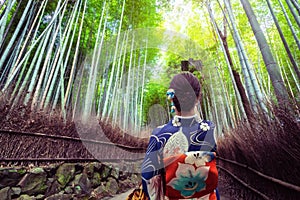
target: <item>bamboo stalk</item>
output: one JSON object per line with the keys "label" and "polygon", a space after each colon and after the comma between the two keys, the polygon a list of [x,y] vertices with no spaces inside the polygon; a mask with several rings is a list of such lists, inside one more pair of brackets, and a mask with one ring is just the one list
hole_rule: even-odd
{"label": "bamboo stalk", "polygon": [[124,115],[123,126],[123,130],[126,130],[128,126],[129,120],[128,121],[129,116],[130,100],[131,92],[132,92],[130,83],[131,83],[130,81],[132,77],[132,66],[133,52],[135,39],[134,34],[134,32],[132,32],[131,41],[132,39],[130,50],[130,56],[128,70],[127,78],[127,82],[125,86],[126,86],[126,94],[124,100]]}
{"label": "bamboo stalk", "polygon": [[290,20],[288,15],[281,1],[282,0],[278,0],[279,3],[284,15],[286,20],[293,35],[294,39],[296,42],[298,49],[300,49],[300,42],[296,34],[296,32],[291,22],[291,20]]}
{"label": "bamboo stalk", "polygon": [[[6,82],[6,86],[9,85],[20,68],[30,55],[31,52],[39,42],[43,42],[40,40],[44,40],[45,38],[44,36],[48,34],[49,33],[49,29],[51,29],[54,27],[52,26],[57,17],[60,10],[64,8],[64,6],[68,0],[65,0],[65,1],[61,7],[57,9],[59,10],[58,11],[56,10],[55,14],[52,18],[48,25],[45,29],[39,36],[36,40],[34,40],[30,47],[26,52],[26,54],[25,54],[20,62],[15,64],[16,65],[14,71],[10,77],[9,76]],[[6,87],[5,87],[1,90],[3,91],[8,88]]]}
{"label": "bamboo stalk", "polygon": [[[245,82],[246,86],[246,89],[252,108],[253,111],[257,112],[257,101],[256,97],[255,90],[252,79],[250,75],[250,70],[248,70],[250,67],[249,60],[247,54],[245,53],[245,49],[237,28],[235,24],[235,19],[233,15],[231,7],[228,1],[224,0],[224,4],[228,12],[229,20],[230,20],[233,31],[233,33],[232,33],[236,46],[240,62],[240,63],[244,77]],[[225,13],[224,16],[226,16]]]}
{"label": "bamboo stalk", "polygon": [[[24,44],[14,65],[13,69],[14,69],[19,61],[21,55],[22,55],[28,41],[32,32],[33,28],[37,21],[39,15],[40,21],[46,7],[45,5],[47,4],[48,0],[45,1],[43,1],[39,10],[38,11],[31,28],[30,29],[24,42]],[[24,84],[22,83],[21,87],[19,88],[18,86],[22,79],[23,82],[29,80],[28,79],[28,73],[27,73],[25,78],[23,81],[23,74],[26,68],[24,67],[23,67],[21,72],[21,76],[19,76],[18,82],[16,87],[15,87],[12,95],[10,96],[12,97],[11,99],[13,102],[13,106],[17,102],[24,89]],[[29,60],[29,57],[27,57],[23,66],[26,66]],[[32,37],[33,38],[35,38],[37,33],[37,31],[35,31]],[[38,30],[40,25],[40,23],[39,22],[35,30]],[[4,91],[8,86],[8,84],[6,84],[4,88]],[[33,66],[32,64],[29,71],[31,72]],[[40,13],[40,12],[42,12],[41,16]],[[38,52],[39,52],[39,50],[35,51]],[[34,58],[36,55],[35,53]],[[18,93],[17,94],[17,95],[14,94]],[[37,49],[39,49],[38,47]]]}
{"label": "bamboo stalk", "polygon": [[141,51],[138,51],[138,64],[137,62],[138,67],[136,71],[136,73],[135,80],[136,78],[135,84],[136,82],[135,86],[135,90],[134,107],[134,131],[137,132],[138,124],[139,124],[138,119],[139,121],[138,116],[138,101],[140,97],[139,87],[140,81],[140,76],[141,60]]}
{"label": "bamboo stalk", "polygon": [[26,16],[31,7],[32,1],[28,1],[28,2],[26,6],[19,22],[11,38],[2,55],[0,59],[0,70],[2,69],[5,61],[7,57],[8,55],[9,57],[9,52],[13,46],[13,44],[15,41],[18,35],[21,30],[21,28],[24,22],[25,22]]}
{"label": "bamboo stalk", "polygon": [[[14,94],[15,98],[13,100],[13,108],[16,105],[19,100],[19,99],[24,92],[25,88],[28,86],[29,82],[29,77],[35,74],[36,73],[32,74],[32,72],[36,63],[39,57],[41,51],[42,51],[44,42],[43,44],[42,41],[38,46],[34,55],[33,59],[32,59],[29,67],[26,73],[26,75],[19,89],[19,90],[15,91],[18,93],[15,95]],[[25,64],[27,63],[26,61]],[[25,67],[24,68],[25,70]]]}
{"label": "bamboo stalk", "polygon": [[[118,88],[120,80],[120,74],[121,62],[122,58],[123,50],[126,50],[125,46],[125,42],[127,37],[125,36],[127,35],[125,31],[125,34],[123,34],[123,39],[120,47],[119,54],[119,58],[117,62],[117,67],[115,76],[114,87],[112,92],[111,103],[112,101],[111,105],[108,110],[107,116],[109,117],[111,114],[113,109],[118,109],[118,100],[116,100],[116,95],[118,91]],[[115,121],[114,116],[112,116],[112,121]]]}
{"label": "bamboo stalk", "polygon": [[148,50],[148,38],[147,36],[146,41],[144,57],[143,71],[142,80],[141,96],[140,103],[140,108],[139,113],[140,111],[139,120],[140,120],[138,133],[140,133],[140,128],[142,125],[142,120],[143,122],[142,118],[143,104],[144,95],[144,91],[146,71],[147,58]]}
{"label": "bamboo stalk", "polygon": [[[58,50],[52,65],[53,70],[55,68],[54,74],[52,75],[52,79],[48,81],[46,90],[42,99],[42,103],[46,102],[45,103],[46,108],[47,107],[51,101],[53,90],[59,79],[58,75],[59,71],[63,74],[65,73],[65,70],[67,66],[70,56],[69,56],[71,51],[72,45],[68,46],[69,47],[67,51],[66,56],[64,56],[68,44],[73,44],[73,40],[74,40],[80,14],[80,12],[82,5],[82,1],[77,1],[73,8],[70,19],[65,29],[64,33],[63,33],[58,34],[63,37],[60,40],[60,45],[58,48]],[[72,35],[70,40],[69,40],[71,32],[72,30]],[[63,65],[63,70],[60,70],[61,69],[61,65]],[[52,107],[55,108],[56,106]],[[42,106],[44,106],[43,103]],[[75,24],[74,22],[75,19]]]}
{"label": "bamboo stalk", "polygon": [[[5,8],[5,12],[3,16],[1,17],[0,22],[0,46],[2,46],[4,39],[3,39],[5,27],[7,20],[8,15],[11,10],[13,6],[16,2],[16,0],[12,0],[14,1],[8,1],[7,6]],[[0,66],[1,68],[1,64]]]}
{"label": "bamboo stalk", "polygon": [[216,67],[216,70],[220,81],[219,81],[222,87],[222,93],[225,94],[225,99],[227,111],[229,113],[229,117],[224,118],[230,120],[230,122],[232,126],[231,128],[235,128],[236,124],[236,119],[234,115],[232,114],[234,114],[233,109],[230,103],[230,106],[229,104],[230,100],[229,97],[228,90],[225,89],[224,84],[224,79],[221,75],[219,71],[218,67]]}
{"label": "bamboo stalk", "polygon": [[33,91],[34,91],[34,87],[36,83],[37,77],[39,70],[39,68],[41,64],[46,47],[47,49],[48,41],[51,32],[49,31],[45,36],[43,41],[42,44],[41,50],[39,55],[37,59],[37,62],[35,66],[31,81],[30,82],[27,95],[26,95],[24,103],[27,104],[31,96]]}
{"label": "bamboo stalk", "polygon": [[[211,8],[209,4],[207,4],[208,9],[212,24],[213,27],[217,36],[218,36],[219,42],[222,49],[225,60],[228,67],[228,72],[229,72],[232,84],[233,85],[237,100],[238,105],[242,114],[243,118],[247,119],[247,117],[245,113],[244,107],[242,103],[240,94],[237,88],[237,87],[232,71],[228,58],[226,55],[224,46],[220,35],[218,31],[217,30],[217,26],[215,21],[214,18]],[[229,113],[231,113],[230,110]]]}
{"label": "bamboo stalk", "polygon": [[[65,95],[64,95],[62,99],[61,98],[62,109],[67,107],[69,96],[71,92],[70,93],[70,88],[73,83],[74,79],[74,77],[75,69],[78,63],[78,57],[80,42],[80,40],[82,32],[83,24],[87,6],[87,0],[84,1],[84,6],[83,8],[81,21],[78,34],[77,42],[76,44],[74,56],[72,64],[71,71],[68,84]],[[80,12],[78,10],[78,18],[77,18],[75,23],[77,24],[77,19],[79,18],[79,14]],[[65,63],[64,69],[64,73],[65,71],[67,63]],[[79,8],[80,11],[82,5],[82,1]],[[70,49],[71,51],[70,47],[68,53],[70,53]],[[65,116],[65,109],[63,113]]]}
{"label": "bamboo stalk", "polygon": [[[9,65],[9,66],[13,66],[16,62],[17,57],[15,56],[19,54],[20,56],[21,52],[20,52],[21,50],[22,42],[26,34],[28,28],[30,24],[32,18],[31,18],[33,10],[32,8],[31,12],[30,17],[27,18],[29,18],[24,29],[23,28],[22,34],[19,38],[18,40],[18,44],[14,49],[14,53],[11,54],[11,58],[13,58],[12,64],[11,62]],[[23,67],[21,71],[19,76],[18,77],[16,84],[14,86],[14,90],[12,95],[11,93],[11,97],[10,102],[14,97],[14,95],[19,88],[20,82],[21,82],[23,78],[23,73],[24,75],[26,67]],[[11,72],[10,70],[9,75]],[[2,76],[4,74],[3,72]],[[12,68],[11,69],[12,71]]]}
{"label": "bamboo stalk", "polygon": [[295,0],[291,0],[292,3],[296,9],[299,15],[300,15],[300,8],[299,3]]}
{"label": "bamboo stalk", "polygon": [[[90,70],[86,95],[83,113],[83,119],[87,121],[88,116],[90,116],[92,110],[92,106],[94,101],[95,95],[95,90],[97,74],[98,69],[99,57],[101,57],[101,54],[102,46],[104,38],[104,34],[106,27],[105,24],[103,30],[102,35],[100,41],[101,41],[99,45],[100,32],[102,27],[102,25],[106,8],[106,1],[104,1],[102,7],[102,11],[99,24],[96,38],[96,42],[94,47],[91,65]],[[68,87],[68,89],[71,85],[71,82],[69,82]],[[105,18],[105,23],[106,25],[106,20]]]}
{"label": "bamboo stalk", "polygon": [[78,13],[75,21],[75,26],[73,27],[74,20],[78,9],[79,0],[75,4],[70,17],[66,26],[64,33],[61,33],[61,26],[60,28],[60,32],[59,36],[61,36],[60,41],[61,41],[59,46],[54,54],[54,58],[51,64],[51,72],[41,99],[40,108],[48,107],[50,100],[52,96],[53,90],[58,78],[57,75],[59,71],[59,67],[61,62],[64,60],[64,61],[65,65],[67,65],[69,58],[69,57],[71,50],[71,44],[70,46],[69,44],[68,52],[66,53],[65,60],[64,57],[66,47],[69,41],[69,36],[72,29],[73,33],[70,40],[70,44],[74,42],[73,41],[75,34],[77,26],[77,24],[79,16],[79,12],[77,12]]}
{"label": "bamboo stalk", "polygon": [[267,42],[264,34],[259,24],[251,6],[248,0],[241,0],[241,3],[249,21],[253,32],[257,42],[262,54],[263,59],[270,77],[272,82],[275,94],[278,102],[281,107],[289,107],[290,104],[287,92],[285,87],[283,83],[282,77],[280,75],[279,68],[270,50],[270,48]]}
{"label": "bamboo stalk", "polygon": [[[99,75],[102,75],[102,80],[98,82],[98,87],[100,87],[99,92],[98,102],[97,117],[99,120],[100,116],[100,112],[101,108],[100,108],[102,96],[103,96],[102,94],[104,89],[104,85],[105,79],[104,80],[105,70],[108,68],[104,66],[102,69],[102,73]],[[99,46],[98,49],[100,55],[97,58],[96,65],[99,65],[99,59],[107,52],[103,52],[102,50],[105,37],[105,34],[107,23],[108,14],[106,13],[105,19],[102,31],[101,37],[101,41]],[[104,7],[103,8],[104,10]],[[104,62],[105,64],[105,61]]]}
{"label": "bamboo stalk", "polygon": [[[36,14],[36,17],[35,17],[31,27],[27,34],[27,36],[23,44],[23,46],[17,59],[16,63],[14,64],[14,68],[15,68],[17,64],[18,64],[22,54],[23,54],[23,53],[25,49],[26,46],[27,48],[27,45],[26,45],[31,36],[31,34],[34,28],[36,23],[38,20],[39,19],[40,21],[44,13],[44,11],[46,7],[48,0],[46,0],[42,2],[38,11]],[[35,31],[33,37],[31,38],[35,38],[37,33],[37,31]],[[36,28],[36,30],[38,30],[40,25],[40,23],[39,22]]]}
{"label": "bamboo stalk", "polygon": [[[118,110],[120,102],[120,87],[121,77],[120,72],[121,66],[124,66],[121,64],[123,56],[123,50],[126,53],[125,43],[127,38],[126,35],[127,37],[126,31],[123,35],[123,38],[122,43],[120,49],[119,57],[117,66],[117,70],[115,78],[115,82],[113,90],[113,92],[111,100],[112,103],[110,107],[108,112],[108,116],[110,116],[113,112],[112,117],[113,127],[114,125],[115,127],[118,116]],[[115,97],[118,96],[118,98]]]}
{"label": "bamboo stalk", "polygon": [[299,28],[300,26],[300,20],[299,16],[295,11],[292,4],[291,4],[290,0],[286,0],[287,6],[288,4],[289,9],[293,16],[295,21],[296,21],[296,22]]}
{"label": "bamboo stalk", "polygon": [[221,134],[222,126],[220,122],[220,120],[218,114],[219,114],[218,111],[216,100],[217,95],[214,90],[212,84],[213,81],[210,70],[208,73],[209,73],[209,77],[210,83],[209,85],[210,89],[210,96],[212,100],[213,107],[216,124],[217,134],[219,137]]}
{"label": "bamboo stalk", "polygon": [[42,83],[44,80],[44,78],[48,62],[49,62],[51,54],[52,54],[55,41],[60,29],[60,25],[59,25],[55,28],[55,32],[53,33],[51,38],[52,38],[50,43],[47,49],[46,55],[44,59],[43,65],[40,72],[37,84],[35,87],[35,91],[33,96],[31,108],[32,110],[38,107],[39,106],[39,102],[38,102],[40,95],[41,90],[40,90]]}
{"label": "bamboo stalk", "polygon": [[290,82],[289,82],[287,74],[285,69],[282,63],[282,62],[281,58],[279,62],[281,64],[279,65],[281,70],[281,74],[284,74],[281,76],[285,77],[286,82],[285,80],[285,82],[288,87],[288,89],[291,95],[292,95],[292,99],[295,99],[295,96],[292,89]]}
{"label": "bamboo stalk", "polygon": [[[78,72],[76,78],[73,88],[73,90],[74,92],[77,85],[77,91],[76,96],[74,95],[75,96],[74,103],[72,119],[73,120],[75,119],[76,111],[77,113],[77,108],[78,104],[80,104],[80,98],[81,86],[83,78],[84,72],[84,65],[82,62],[81,68]],[[79,80],[78,79],[78,77],[80,77]],[[80,105],[78,106],[80,107]],[[77,83],[78,82],[78,85]]]}
{"label": "bamboo stalk", "polygon": [[300,95],[300,88],[299,79],[296,78],[294,74],[294,72],[291,68],[290,64],[287,62],[287,65],[291,75],[292,75],[293,79],[297,89],[297,90]]}
{"label": "bamboo stalk", "polygon": [[122,63],[121,67],[120,76],[118,87],[118,95],[117,102],[118,102],[115,109],[114,110],[114,123],[117,124],[117,120],[119,120],[121,123],[122,116],[124,113],[120,110],[123,109],[122,104],[124,107],[124,101],[123,103],[124,98],[120,98],[124,95],[123,87],[122,89],[124,76],[125,66],[125,62],[127,54],[127,48],[129,36],[129,32],[128,31],[124,33],[124,38],[126,34],[126,39],[122,48],[124,49]]}
{"label": "bamboo stalk", "polygon": [[119,45],[119,38],[121,31],[123,20],[124,15],[125,5],[126,0],[123,0],[122,11],[120,19],[120,22],[117,36],[115,50],[113,61],[109,83],[107,91],[107,94],[105,99],[104,108],[102,114],[102,118],[104,118],[105,117],[107,113],[107,109],[109,101],[109,96],[110,94],[113,81],[114,74],[116,62],[117,57],[118,53]]}
{"label": "bamboo stalk", "polygon": [[285,49],[291,63],[292,64],[295,71],[299,79],[300,79],[300,74],[297,63],[296,62],[292,54],[285,38],[282,31],[277,19],[275,15],[271,5],[270,0],[265,1],[267,2],[270,12],[273,18],[273,20],[276,26],[277,30],[279,33],[280,37]]}

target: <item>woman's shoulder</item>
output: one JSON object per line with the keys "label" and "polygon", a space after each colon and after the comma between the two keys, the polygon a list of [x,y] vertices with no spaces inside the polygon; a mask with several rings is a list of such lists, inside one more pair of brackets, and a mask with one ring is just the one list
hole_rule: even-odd
{"label": "woman's shoulder", "polygon": [[164,135],[169,133],[170,134],[174,133],[178,131],[178,127],[176,127],[172,125],[172,121],[171,120],[167,123],[157,127],[153,130],[152,135],[157,136],[159,136]]}
{"label": "woman's shoulder", "polygon": [[215,124],[211,121],[206,119],[202,120],[199,122],[200,129],[205,130],[203,131],[207,131],[215,128]]}
{"label": "woman's shoulder", "polygon": [[[151,136],[154,137],[156,137],[158,139],[162,137],[167,137],[173,135],[173,134],[178,132],[181,126],[174,123],[174,120],[170,120],[168,123],[164,124],[153,129]],[[215,126],[215,125],[212,121],[205,119],[203,119],[199,121],[199,129],[202,129],[202,131],[207,132],[214,130]]]}

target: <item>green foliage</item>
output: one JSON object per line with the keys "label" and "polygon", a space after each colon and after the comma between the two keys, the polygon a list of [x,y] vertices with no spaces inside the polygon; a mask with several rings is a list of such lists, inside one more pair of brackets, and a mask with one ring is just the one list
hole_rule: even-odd
{"label": "green foliage", "polygon": [[157,104],[160,105],[167,110],[169,110],[169,108],[167,106],[166,92],[168,89],[168,85],[165,83],[159,80],[152,80],[152,81],[147,83],[145,88],[144,95],[144,100],[143,105],[144,103],[143,114],[143,123],[146,124],[147,124],[148,120],[148,114],[150,107]]}
{"label": "green foliage", "polygon": [[[219,83],[211,81],[207,72],[211,72],[216,77],[218,72],[228,93],[231,103],[235,104],[235,96],[226,61],[218,39],[210,21],[205,2],[184,0],[179,1],[159,0],[125,0],[124,16],[122,20],[119,49],[123,40],[124,32],[141,28],[157,27],[172,31],[182,37],[175,38],[169,41],[162,41],[162,45],[166,46],[168,50],[161,51],[160,46],[151,45],[146,49],[135,46],[134,55],[132,61],[132,67],[143,66],[147,51],[147,58],[145,94],[143,101],[143,122],[147,124],[149,108],[157,103],[167,109],[165,94],[169,82],[173,76],[181,71],[181,61],[191,58],[195,60],[202,60],[205,64],[202,72],[195,72],[202,84],[205,92],[209,93],[209,86],[220,88]],[[73,25],[72,31],[76,31],[73,42],[67,41],[68,47],[72,46],[65,77],[65,83],[67,83],[76,49],[81,59],[92,54],[97,38],[97,33],[102,11],[106,11],[104,15],[108,22],[100,27],[100,31],[106,28],[104,40],[108,45],[105,50],[109,51],[101,61],[98,84],[104,82],[103,77],[104,71],[107,70],[107,75],[111,74],[112,63],[104,63],[102,60],[110,59],[114,54],[117,34],[121,23],[123,0],[115,0],[105,1],[107,6],[103,7],[104,0],[87,0],[87,10],[83,13],[84,0],[80,11],[77,26]],[[269,76],[263,62],[262,56],[257,44],[246,15],[239,0],[230,0],[234,13],[235,21],[247,52],[248,57],[256,72],[262,88],[269,94],[273,91],[269,86]],[[289,67],[290,64],[267,6],[264,0],[251,1],[251,5],[268,41],[274,55],[286,73],[286,83],[290,83],[292,91],[296,94],[297,88]],[[241,68],[232,34],[232,27],[225,21],[229,21],[227,12],[224,8],[224,2],[220,1],[210,1],[216,22],[223,33],[226,25],[228,47],[234,62],[234,68],[241,73]],[[280,25],[297,63],[300,61],[300,55],[288,25],[277,0],[270,0]],[[16,27],[28,0],[21,2],[18,12],[15,12],[18,2],[14,6],[8,17],[6,25],[11,24],[2,46],[0,50],[5,49]],[[60,27],[60,33],[55,39],[55,49],[52,56],[61,43],[62,35],[66,28],[76,1],[68,1],[67,8],[64,16],[60,15],[53,25]],[[41,34],[49,24],[59,1],[53,0],[46,5],[44,14],[41,18],[37,36]],[[282,0],[299,38],[300,32],[284,0]],[[124,73],[128,72],[130,60],[130,51],[128,47],[126,54]],[[75,49],[79,33],[79,28],[83,15],[84,19],[79,48]],[[30,56],[30,60],[34,55],[35,47]],[[96,99],[101,92],[99,86]],[[89,77],[83,77],[85,83]],[[206,100],[211,104],[211,98]],[[0,10],[4,11],[4,5]],[[83,89],[88,88],[84,84]],[[126,45],[130,47],[130,42]],[[9,21],[14,17],[13,21]]]}

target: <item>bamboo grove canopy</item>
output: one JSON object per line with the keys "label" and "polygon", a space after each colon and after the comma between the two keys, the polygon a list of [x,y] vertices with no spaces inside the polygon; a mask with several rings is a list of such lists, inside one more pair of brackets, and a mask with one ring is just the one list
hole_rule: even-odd
{"label": "bamboo grove canopy", "polygon": [[219,136],[224,129],[234,127],[239,120],[252,119],[259,111],[272,118],[272,102],[293,112],[299,118],[299,63],[300,55],[299,51],[300,3],[295,0],[259,0],[251,3],[247,0],[205,0],[201,1],[185,0],[76,0],[34,0],[0,0],[0,81],[1,97],[7,99],[11,107],[23,105],[29,106],[33,110],[43,110],[50,113],[59,111],[65,119],[79,117],[86,121],[91,116],[111,121],[123,129],[139,132],[145,127],[153,126],[166,122],[170,116],[165,94],[171,77],[181,71],[180,64],[183,60],[200,60],[202,64],[201,70],[193,70],[202,83],[201,105],[198,109],[202,117],[212,120],[217,124]]}

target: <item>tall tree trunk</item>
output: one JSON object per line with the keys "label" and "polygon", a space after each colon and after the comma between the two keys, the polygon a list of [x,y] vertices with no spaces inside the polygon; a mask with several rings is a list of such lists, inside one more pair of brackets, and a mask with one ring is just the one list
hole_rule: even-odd
{"label": "tall tree trunk", "polygon": [[37,107],[39,104],[40,96],[41,90],[42,92],[41,86],[43,81],[45,81],[45,78],[44,78],[48,63],[49,61],[50,63],[51,53],[52,55],[54,45],[58,34],[60,29],[60,24],[55,27],[54,32],[51,36],[50,40],[48,42],[50,43],[48,47],[46,52],[44,52],[46,56],[45,57],[43,60],[44,61],[43,64],[42,69],[39,76],[38,80],[33,97],[32,102],[32,109]]}
{"label": "tall tree trunk", "polygon": [[[71,73],[69,79],[69,83],[70,81],[73,86],[73,78],[75,71],[75,69],[78,64],[78,59],[80,43],[81,33],[82,35],[83,24],[85,17],[87,6],[87,0],[81,3],[84,3],[82,14],[81,22],[79,28],[77,40],[74,56],[71,69]],[[66,119],[66,104],[67,104],[69,100],[68,91],[68,89],[66,93],[61,92],[61,94],[63,94],[65,95],[61,97],[61,108],[64,119]],[[63,74],[64,74],[66,67],[67,63],[65,63]],[[64,85],[62,85],[62,91],[64,91]],[[81,9],[81,4],[80,7]],[[93,98],[92,96],[91,98]]]}
{"label": "tall tree trunk", "polygon": [[217,105],[216,101],[217,95],[215,92],[213,87],[212,84],[213,81],[212,80],[211,72],[209,70],[209,81],[210,79],[209,86],[209,90],[211,91],[209,91],[211,99],[213,106],[212,105],[213,110],[209,111],[210,113],[214,113],[214,117],[213,118],[216,124],[216,132],[218,136],[220,136],[222,131],[222,125],[221,125],[218,113]]}
{"label": "tall tree trunk", "polygon": [[291,0],[292,3],[296,9],[299,15],[300,15],[300,8],[299,3],[295,0]]}
{"label": "tall tree trunk", "polygon": [[289,28],[290,28],[292,33],[297,45],[299,50],[300,50],[300,42],[296,34],[296,32],[289,18],[289,16],[288,16],[286,11],[281,1],[282,0],[278,0],[278,1],[283,12],[287,22],[288,22]]}
{"label": "tall tree trunk", "polygon": [[255,36],[262,54],[263,59],[272,82],[277,99],[280,106],[283,107],[289,106],[289,96],[285,86],[282,78],[280,74],[280,70],[271,52],[270,48],[262,31],[250,4],[248,0],[241,0],[242,4],[251,26],[253,32]]}
{"label": "tall tree trunk", "polygon": [[[27,104],[32,96],[34,91],[34,87],[35,87],[38,75],[39,70],[41,65],[41,63],[44,58],[44,52],[46,51],[48,44],[51,31],[50,29],[45,36],[43,38],[41,51],[39,53],[38,57],[37,62],[34,67],[34,71],[32,75],[31,74],[32,80],[31,78],[30,83],[29,85],[27,94],[25,98],[24,103]],[[50,26],[53,27],[53,25]],[[33,64],[32,62],[31,65]]]}
{"label": "tall tree trunk", "polygon": [[0,45],[2,45],[4,40],[4,31],[6,26],[7,20],[8,15],[10,11],[13,7],[13,6],[16,2],[16,0],[12,0],[14,1],[8,1],[8,3],[6,7],[5,8],[5,12],[3,13],[1,13],[0,24]]}
{"label": "tall tree trunk", "polygon": [[[7,66],[7,68],[9,68],[8,66],[12,66],[16,63],[17,57],[17,55],[21,54],[22,45],[27,46],[23,44],[23,43],[25,36],[27,33],[28,27],[30,27],[31,26],[34,14],[32,9],[31,12],[29,16],[28,15],[28,20],[21,34],[18,38],[17,46],[13,49],[13,51],[10,56],[10,58],[11,62]],[[19,73],[18,78],[16,76],[14,79],[14,89],[10,95],[11,96],[10,101],[15,97],[13,96],[15,93],[14,91],[18,90],[20,84],[23,78],[26,68],[24,68],[26,67],[22,68],[21,72],[17,72]],[[8,76],[10,76],[10,73],[12,73],[12,68],[10,67],[10,71]]]}
{"label": "tall tree trunk", "polygon": [[289,71],[292,76],[294,82],[296,86],[296,88],[298,92],[297,92],[300,96],[300,88],[299,79],[296,78],[294,74],[292,69],[291,68],[289,63],[287,61],[287,64]]}
{"label": "tall tree trunk", "polygon": [[[32,74],[31,72],[33,71],[35,64],[39,64],[35,62],[38,60],[38,59],[40,52],[43,47],[42,48],[43,44],[42,41],[38,46],[32,59],[29,67],[26,72],[26,74],[23,81],[21,86],[20,87],[16,92],[17,93],[13,99],[13,106],[18,104],[20,97],[22,96],[22,99],[20,100],[24,101],[25,95],[25,88],[27,88],[29,84],[31,77],[32,79]],[[28,61],[24,62],[27,63],[27,62]],[[4,89],[5,91],[5,86]],[[23,68],[25,68],[24,66]]]}
{"label": "tall tree trunk", "polygon": [[291,4],[290,0],[286,0],[286,2],[292,14],[293,15],[296,22],[298,26],[299,28],[300,26],[300,19],[296,12],[295,11],[292,4]]}
{"label": "tall tree trunk", "polygon": [[[123,35],[123,39],[120,48],[118,58],[117,68],[115,78],[113,92],[112,90],[111,104],[110,108],[108,110],[108,116],[110,116],[112,112],[117,110],[118,108],[119,100],[118,96],[119,92],[119,87],[121,80],[122,82],[120,73],[122,73],[122,71],[121,69],[123,65],[122,64],[122,55],[125,54],[126,54],[126,47],[128,39],[126,36],[128,35],[126,31]],[[115,121],[116,117],[117,119],[117,114],[115,111],[115,116],[112,116],[112,121]]]}
{"label": "tall tree trunk", "polygon": [[[228,66],[230,74],[232,77],[233,84],[236,92],[237,100],[242,102],[242,111],[243,115],[245,111],[245,113],[247,118],[249,119],[253,117],[253,115],[249,101],[244,88],[240,79],[240,77],[238,73],[234,68],[233,64],[229,50],[227,42],[227,35],[226,26],[224,23],[224,34],[222,34],[222,33],[215,22],[209,2],[207,5],[211,20],[216,30],[215,30],[217,34],[219,39],[227,62],[228,62]],[[239,101],[238,104],[239,106]]]}
{"label": "tall tree trunk", "polygon": [[242,103],[247,116],[250,121],[254,118],[251,108],[250,103],[247,97],[245,90],[241,81],[239,73],[234,68],[229,50],[227,42],[227,38],[226,36],[224,37],[223,35],[222,40],[223,44],[225,49],[226,55],[230,64],[234,78],[236,84],[240,95],[241,97]]}
{"label": "tall tree trunk", "polygon": [[139,125],[138,112],[138,104],[140,97],[140,93],[139,91],[141,79],[140,80],[141,75],[140,70],[141,72],[141,62],[142,56],[141,51],[138,51],[138,59],[137,68],[135,76],[135,85],[134,83],[135,89],[133,90],[135,90],[134,107],[134,131],[137,131],[138,123]]}
{"label": "tall tree trunk", "polygon": [[131,85],[131,81],[129,80],[134,79],[132,75],[133,74],[132,70],[133,54],[135,41],[135,37],[134,32],[131,32],[131,38],[130,53],[128,70],[127,77],[127,83],[125,83],[126,89],[124,100],[124,111],[123,126],[123,130],[126,130],[128,126],[129,122],[130,103],[132,91],[133,86]]}
{"label": "tall tree trunk", "polygon": [[[284,80],[286,83],[288,91],[292,98],[291,100],[292,100],[295,106],[297,106],[296,99],[296,98],[292,89],[292,87],[288,78],[284,65],[283,66],[282,61],[280,58],[279,63],[280,63],[280,67],[282,70],[282,72],[281,72],[284,78]],[[298,92],[297,95],[298,93],[297,98],[299,98],[300,96],[298,95],[300,95]],[[299,110],[298,108],[297,110]]]}
{"label": "tall tree trunk", "polygon": [[27,14],[30,12],[30,7],[32,10],[31,6],[32,2],[30,1],[29,1],[26,6],[26,7],[18,24],[15,31],[14,32],[11,39],[10,40],[7,46],[6,46],[4,51],[0,59],[0,70],[2,69],[5,63],[5,61],[8,56],[11,49],[12,48],[19,33],[20,32],[23,25],[25,23]]}
{"label": "tall tree trunk", "polygon": [[[225,35],[221,35],[221,37],[228,60],[231,67],[235,82],[237,86],[239,93],[240,94],[244,109],[249,120],[253,119],[254,116],[253,115],[251,108],[250,103],[247,97],[245,90],[241,81],[239,73],[234,68],[234,67],[229,50],[227,40],[227,36]],[[218,31],[221,33],[221,32],[219,29]]]}
{"label": "tall tree trunk", "polygon": [[[228,116],[227,120],[231,126],[229,127],[231,128],[235,128],[236,124],[237,118],[234,113],[233,108],[232,101],[230,101],[229,93],[227,88],[225,88],[225,82],[224,75],[221,75],[218,68],[217,69],[217,73],[219,77],[219,81],[222,87],[222,91],[225,97],[225,101],[227,109]],[[243,107],[241,108],[244,110],[240,112],[244,112],[243,114],[243,118],[245,118],[247,117]],[[236,90],[238,89],[234,89],[236,93],[236,95],[239,95]],[[240,99],[240,98],[236,98],[237,101],[242,101]],[[238,105],[243,103],[239,102],[238,103]],[[200,106],[199,106],[200,108],[202,107]],[[203,116],[200,117],[203,118]],[[236,87],[235,85],[234,87]]]}
{"label": "tall tree trunk", "polygon": [[[139,128],[142,126],[142,114],[143,106],[144,90],[145,82],[146,70],[147,56],[148,52],[147,47],[148,49],[148,37],[146,37],[146,44],[144,56],[143,73],[142,78],[142,82],[141,95],[140,104],[140,108],[139,113],[140,111],[139,119],[140,121]],[[141,131],[139,129],[138,133]]]}
{"label": "tall tree trunk", "polygon": [[111,70],[111,74],[110,76],[108,88],[103,110],[102,117],[103,118],[105,117],[108,111],[107,107],[110,100],[109,97],[110,94],[111,96],[111,93],[113,81],[115,74],[115,69],[116,61],[118,53],[119,45],[119,37],[121,32],[123,20],[125,7],[125,0],[123,0],[122,11],[120,18],[120,22],[119,26],[118,33],[116,40],[116,45],[115,49],[114,58],[112,65],[113,65]]}
{"label": "tall tree trunk", "polygon": [[233,36],[239,55],[241,65],[245,80],[246,84],[246,87],[250,101],[252,108],[253,112],[257,112],[257,103],[259,103],[260,109],[267,113],[267,109],[265,105],[265,99],[262,93],[258,83],[254,72],[253,67],[250,63],[244,45],[238,32],[238,30],[235,24],[235,20],[229,0],[225,0],[224,2],[226,8],[228,12],[229,19],[230,19],[233,30]]}
{"label": "tall tree trunk", "polygon": [[[6,25],[7,15],[6,17],[5,15],[10,11],[11,7],[14,3],[12,5],[12,1],[10,1],[9,0],[8,5],[6,8],[7,12],[4,13],[4,16],[5,18],[0,18],[1,20],[0,25],[1,29],[0,32],[4,31],[5,26],[6,27],[6,30],[4,34],[0,34],[0,44],[1,47],[0,50],[1,53],[4,47],[5,40],[10,28],[12,25],[18,12],[22,12],[23,11],[19,11],[20,6],[22,2],[23,1],[19,1],[19,2],[16,9],[15,10],[12,17],[11,18],[9,24],[8,23],[7,27],[4,25]],[[16,19],[17,21],[20,19]]]}
{"label": "tall tree trunk", "polygon": [[125,64],[127,52],[129,34],[127,30],[124,34],[124,38],[126,34],[126,41],[124,41],[123,49],[123,53],[120,56],[120,62],[122,57],[122,62],[121,67],[120,76],[117,91],[118,89],[118,97],[116,100],[117,104],[114,112],[115,114],[114,123],[117,124],[117,119],[120,123],[122,120],[122,115],[123,117],[124,113],[122,113],[124,103],[123,100],[124,99],[123,96],[124,95],[123,88],[123,81],[125,78],[124,74],[125,68]]}
{"label": "tall tree trunk", "polygon": [[275,15],[270,2],[269,0],[266,0],[271,14],[276,26],[279,33],[281,39],[283,43],[285,49],[293,67],[299,79],[300,79],[300,73],[296,62],[289,48],[286,40],[281,29],[281,28]]}

